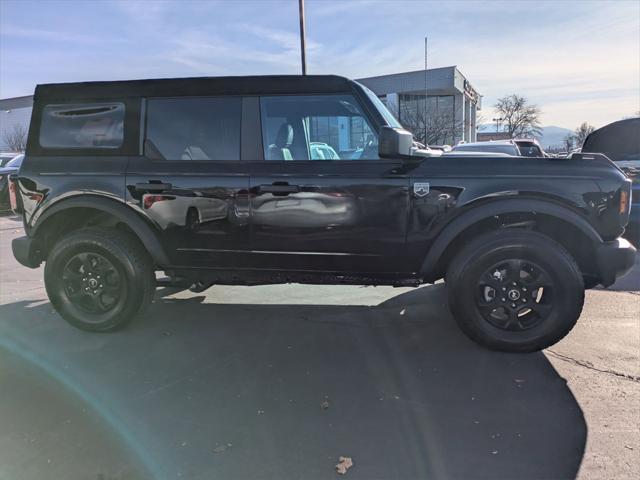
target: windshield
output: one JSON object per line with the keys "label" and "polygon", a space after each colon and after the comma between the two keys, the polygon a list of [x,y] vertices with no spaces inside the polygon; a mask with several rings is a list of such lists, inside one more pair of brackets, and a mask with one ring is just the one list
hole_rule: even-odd
{"label": "windshield", "polygon": [[378,96],[369,89],[360,83],[356,82],[362,89],[366,94],[372,102],[389,126],[396,128],[403,128],[399,121],[395,117],[388,109],[380,99]]}
{"label": "windshield", "polygon": [[20,167],[21,164],[24,157],[24,153],[14,157],[14,158],[6,164],[6,167],[12,167],[16,168]]}

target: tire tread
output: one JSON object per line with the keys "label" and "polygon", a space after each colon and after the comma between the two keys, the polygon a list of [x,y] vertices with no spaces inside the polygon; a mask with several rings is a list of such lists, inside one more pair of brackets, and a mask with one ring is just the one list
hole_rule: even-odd
{"label": "tire tread", "polygon": [[[534,231],[510,230],[503,230],[483,234],[461,249],[450,264],[447,270],[445,278],[449,297],[449,306],[457,322],[464,333],[477,343],[494,350],[516,352],[528,352],[540,350],[556,343],[569,333],[577,321],[584,303],[584,283],[582,273],[575,259],[562,245],[546,235]],[[539,338],[531,342],[519,344],[507,344],[504,340],[489,337],[468,318],[454,292],[457,284],[464,275],[465,271],[480,254],[491,245],[495,245],[501,242],[505,244],[520,245],[542,249],[547,252],[552,251],[559,256],[567,268],[568,274],[573,277],[580,292],[576,300],[575,309],[570,320],[564,323],[551,334]]]}
{"label": "tire tread", "polygon": [[[45,264],[45,286],[53,305],[65,320],[78,328],[96,332],[111,332],[122,328],[128,324],[136,317],[143,313],[151,302],[155,291],[155,277],[152,260],[137,238],[130,233],[113,228],[95,227],[88,227],[68,233],[57,242],[50,251]],[[123,255],[130,261],[136,275],[135,282],[142,294],[122,313],[113,321],[103,326],[99,324],[91,324],[87,322],[83,322],[62,307],[56,300],[54,291],[51,287],[50,282],[55,281],[56,272],[51,270],[55,268],[55,258],[76,247],[80,243],[91,243],[107,251],[116,258]]]}

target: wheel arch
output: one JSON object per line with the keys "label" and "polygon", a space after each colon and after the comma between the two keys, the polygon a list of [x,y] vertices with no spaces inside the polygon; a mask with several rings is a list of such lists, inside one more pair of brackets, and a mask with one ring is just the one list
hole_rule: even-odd
{"label": "wheel arch", "polygon": [[[575,257],[584,273],[588,275],[594,270],[589,253],[594,251],[595,247],[603,242],[602,237],[588,221],[569,207],[540,199],[502,199],[472,207],[464,213],[451,220],[434,239],[423,260],[420,271],[425,281],[434,281],[443,276],[449,263],[468,239],[479,233],[497,228],[529,228],[546,234],[563,245]],[[572,242],[567,240],[577,240]]]}
{"label": "wheel arch", "polygon": [[[38,242],[44,259],[53,244],[61,234],[89,224],[106,224],[112,226],[122,226],[136,237],[148,252],[156,265],[161,266],[168,266],[170,262],[155,227],[132,208],[117,200],[95,195],[83,195],[60,200],[43,212],[31,229],[30,236]],[[59,228],[64,224],[68,228]]]}

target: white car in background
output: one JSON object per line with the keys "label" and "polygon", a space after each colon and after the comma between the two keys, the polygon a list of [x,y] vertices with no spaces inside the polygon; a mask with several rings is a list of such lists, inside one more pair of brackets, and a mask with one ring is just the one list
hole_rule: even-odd
{"label": "white car in background", "polygon": [[174,227],[184,227],[195,230],[200,224],[218,220],[226,219],[228,211],[228,201],[217,197],[211,197],[199,192],[173,190],[159,194],[144,194],[142,203],[149,216],[155,220],[163,229]]}
{"label": "white car in background", "polygon": [[1,167],[5,166],[8,162],[20,154],[19,152],[0,152],[0,167]]}
{"label": "white car in background", "polygon": [[545,157],[546,155],[542,147],[539,143],[535,138],[522,138],[520,139],[515,139],[513,140],[519,148],[521,156],[532,157]]}
{"label": "white car in background", "polygon": [[502,154],[513,156],[521,156],[521,153],[516,143],[512,140],[502,140],[498,141],[488,141],[484,142],[462,143],[453,147],[449,153],[454,154],[460,152],[478,152]]}

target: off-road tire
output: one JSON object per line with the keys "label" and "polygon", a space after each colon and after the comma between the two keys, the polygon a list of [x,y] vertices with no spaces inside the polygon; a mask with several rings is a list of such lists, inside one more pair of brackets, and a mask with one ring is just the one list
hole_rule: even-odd
{"label": "off-road tire", "polygon": [[[460,327],[466,335],[476,342],[491,349],[512,352],[530,352],[546,348],[562,339],[573,328],[581,313],[584,301],[584,287],[582,274],[575,260],[564,247],[545,235],[532,231],[503,229],[499,231],[483,234],[461,249],[450,264],[446,273],[449,307]],[[497,327],[486,318],[493,320],[494,311],[493,304],[503,305],[504,299],[503,294],[517,296],[526,292],[500,292],[500,297],[491,299],[490,305],[486,307],[486,291],[481,279],[486,278],[486,273],[501,262],[512,262],[534,270],[530,265],[535,265],[544,272],[550,286],[541,289],[543,297],[547,292],[552,300],[550,309],[545,303],[546,317],[534,311],[534,318],[542,323],[517,331],[511,329],[524,328],[520,324],[519,315],[515,315],[516,325],[508,319],[509,330]],[[520,301],[531,301],[531,297],[523,297]],[[501,274],[496,277],[502,282]],[[495,275],[488,281],[493,282]],[[523,276],[527,273],[517,273]],[[489,287],[489,293],[494,290]],[[495,290],[505,290],[501,287]]]}
{"label": "off-road tire", "polygon": [[[48,296],[55,309],[68,323],[80,329],[95,332],[110,332],[122,328],[145,310],[152,300],[155,290],[155,277],[152,260],[137,239],[130,234],[114,229],[92,227],[71,232],[59,240],[53,247],[47,257],[44,272],[45,285]],[[118,297],[110,310],[99,313],[88,313],[80,306],[70,299],[69,289],[77,290],[75,285],[66,284],[69,280],[62,277],[69,274],[68,266],[73,260],[83,258],[100,258],[107,264],[111,264],[118,280],[118,288],[122,295],[113,295]],[[84,276],[82,270],[81,265],[80,276]],[[81,283],[83,291],[86,283]]]}

